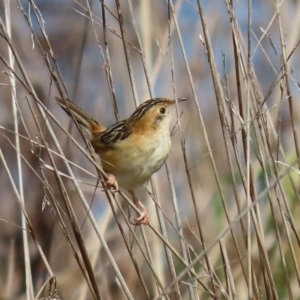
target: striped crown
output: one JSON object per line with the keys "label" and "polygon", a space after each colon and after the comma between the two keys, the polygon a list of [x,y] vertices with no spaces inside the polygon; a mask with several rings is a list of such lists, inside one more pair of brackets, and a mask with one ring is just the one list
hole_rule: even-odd
{"label": "striped crown", "polygon": [[130,119],[138,119],[142,117],[146,112],[152,109],[158,105],[165,103],[168,101],[172,102],[174,101],[163,98],[155,98],[148,100],[141,104],[131,116]]}

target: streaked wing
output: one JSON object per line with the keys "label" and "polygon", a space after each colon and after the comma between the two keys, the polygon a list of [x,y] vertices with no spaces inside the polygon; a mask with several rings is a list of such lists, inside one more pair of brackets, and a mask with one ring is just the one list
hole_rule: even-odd
{"label": "streaked wing", "polygon": [[119,122],[105,130],[105,131],[95,136],[91,141],[92,146],[96,149],[101,147],[102,149],[103,145],[108,146],[112,146],[119,141],[126,139],[130,134],[131,133],[127,128],[126,124],[126,120]]}

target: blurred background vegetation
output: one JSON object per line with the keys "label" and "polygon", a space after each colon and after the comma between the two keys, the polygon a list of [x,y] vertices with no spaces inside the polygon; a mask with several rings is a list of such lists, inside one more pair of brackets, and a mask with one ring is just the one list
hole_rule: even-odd
{"label": "blurred background vegetation", "polygon": [[[299,299],[300,271],[300,245],[298,217],[300,212],[299,183],[300,154],[298,136],[299,120],[300,2],[289,0],[157,1],[34,0],[4,1],[0,1],[0,99],[1,103],[0,116],[0,299]],[[166,164],[138,194],[150,212],[151,225],[137,228],[129,223],[128,205],[123,196],[104,192],[99,184],[97,171],[87,152],[88,134],[78,128],[56,103],[55,96],[69,97],[107,127],[130,116],[138,104],[152,97],[180,98],[187,97],[188,101],[179,106],[171,128],[173,148]]]}

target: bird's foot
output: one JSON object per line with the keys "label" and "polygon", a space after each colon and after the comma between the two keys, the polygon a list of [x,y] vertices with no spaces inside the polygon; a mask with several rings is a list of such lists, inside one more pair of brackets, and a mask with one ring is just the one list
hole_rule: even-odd
{"label": "bird's foot", "polygon": [[137,226],[142,225],[148,225],[150,221],[149,215],[145,206],[139,201],[137,204],[141,211],[140,216],[136,218],[132,224]]}
{"label": "bird's foot", "polygon": [[108,178],[107,179],[105,183],[105,187],[104,190],[112,189],[111,190],[112,193],[117,193],[115,192],[119,191],[118,183],[114,175],[107,173]]}

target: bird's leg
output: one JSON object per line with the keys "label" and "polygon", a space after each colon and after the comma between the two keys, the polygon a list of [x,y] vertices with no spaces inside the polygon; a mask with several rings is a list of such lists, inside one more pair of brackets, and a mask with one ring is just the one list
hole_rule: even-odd
{"label": "bird's leg", "polygon": [[141,213],[139,217],[138,216],[134,222],[134,225],[140,225],[145,224],[143,225],[148,225],[150,220],[149,215],[146,208],[138,199],[134,191],[133,190],[129,190],[129,194],[130,193],[135,204],[141,211]]}

